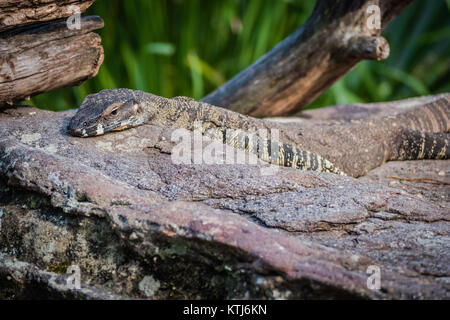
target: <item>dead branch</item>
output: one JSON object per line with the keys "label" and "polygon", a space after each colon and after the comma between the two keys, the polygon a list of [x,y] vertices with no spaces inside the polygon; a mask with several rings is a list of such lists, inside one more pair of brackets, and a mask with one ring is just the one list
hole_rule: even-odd
{"label": "dead branch", "polygon": [[3,33],[0,39],[0,106],[9,103],[20,101],[34,95],[62,87],[77,85],[96,75],[103,60],[103,50],[100,36],[90,31],[103,27],[103,20],[98,17],[86,17],[81,19],[81,29],[68,29],[65,21],[47,23],[17,28]]}
{"label": "dead branch", "polygon": [[[389,45],[381,35],[382,30],[413,0],[317,0],[316,6],[305,24],[261,58],[221,87],[203,99],[203,101],[242,113],[260,117],[294,114],[311,102],[363,59],[381,60],[389,57]],[[380,23],[377,27],[377,15]],[[379,6],[370,8],[373,4]]]}
{"label": "dead branch", "polygon": [[34,23],[69,17],[77,11],[76,8],[81,13],[91,6],[95,0],[13,0],[0,0],[0,32],[16,27]]}

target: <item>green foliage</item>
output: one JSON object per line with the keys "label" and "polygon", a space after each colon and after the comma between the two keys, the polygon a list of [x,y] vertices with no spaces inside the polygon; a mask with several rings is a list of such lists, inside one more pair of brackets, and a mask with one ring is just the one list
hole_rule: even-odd
{"label": "green foliage", "polygon": [[[97,76],[79,87],[62,89],[35,97],[30,103],[37,106],[54,110],[62,110],[77,107],[87,94],[107,88],[125,87],[143,90],[167,97],[186,95],[198,99],[209,93],[252,63],[291,33],[303,23],[313,9],[314,1],[304,0],[138,0],[131,1],[110,0],[99,0],[89,9],[88,14],[102,16],[106,26],[100,31],[105,51],[105,60]],[[384,33],[391,46],[391,55],[386,61],[380,62],[365,61],[360,64],[313,103],[310,107],[318,107],[336,104],[382,101],[450,91],[450,0],[416,0],[403,14],[394,21]]]}

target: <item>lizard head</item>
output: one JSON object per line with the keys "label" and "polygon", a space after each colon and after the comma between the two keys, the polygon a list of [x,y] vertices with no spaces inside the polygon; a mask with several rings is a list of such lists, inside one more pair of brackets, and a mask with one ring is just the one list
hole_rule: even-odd
{"label": "lizard head", "polygon": [[89,95],[85,99],[75,115],[71,118],[68,128],[69,133],[74,136],[85,137],[99,136],[112,131],[119,131],[138,126],[146,122],[146,117],[141,101],[139,91],[127,89],[115,89],[111,90],[103,90],[98,93]]}

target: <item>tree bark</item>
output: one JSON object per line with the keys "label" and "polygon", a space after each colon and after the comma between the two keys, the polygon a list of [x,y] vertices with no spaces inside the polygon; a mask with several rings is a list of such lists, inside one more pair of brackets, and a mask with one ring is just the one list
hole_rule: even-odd
{"label": "tree bark", "polygon": [[[204,102],[230,109],[241,113],[259,117],[286,115],[294,114],[311,102],[363,59],[382,60],[389,56],[389,46],[386,40],[379,34],[412,0],[317,0],[316,6],[305,24],[252,65],[212,93],[204,98]],[[377,12],[368,6],[378,5],[380,25],[376,25]]]}
{"label": "tree bark", "polygon": [[83,12],[92,5],[95,0],[0,0],[0,32],[16,27],[34,23],[69,17],[77,11],[80,13]]}
{"label": "tree bark", "polygon": [[103,61],[104,55],[100,36],[90,31],[103,27],[103,20],[95,16],[81,18],[81,30],[68,29],[65,21],[46,23],[48,24],[22,27],[3,33],[0,39],[0,106],[23,100],[31,96],[58,88],[68,86],[78,85],[97,74],[99,68]]}

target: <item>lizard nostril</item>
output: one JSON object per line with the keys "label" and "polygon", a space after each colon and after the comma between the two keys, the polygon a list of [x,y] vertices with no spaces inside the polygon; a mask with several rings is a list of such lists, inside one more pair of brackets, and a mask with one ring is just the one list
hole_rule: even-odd
{"label": "lizard nostril", "polygon": [[83,126],[87,126],[87,122],[83,122]]}

